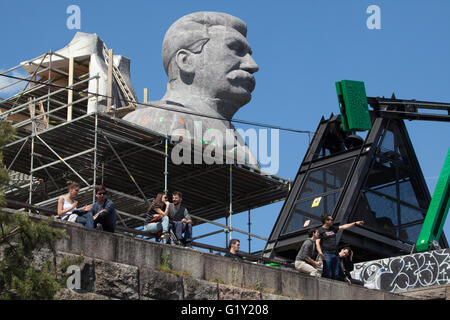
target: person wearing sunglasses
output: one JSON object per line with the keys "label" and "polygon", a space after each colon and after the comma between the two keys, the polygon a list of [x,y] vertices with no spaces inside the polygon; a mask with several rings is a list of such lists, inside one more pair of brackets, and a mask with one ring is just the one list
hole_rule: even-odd
{"label": "person wearing sunglasses", "polygon": [[358,221],[342,225],[338,227],[333,225],[334,220],[331,215],[325,215],[322,219],[323,225],[319,229],[319,237],[316,241],[316,247],[319,255],[322,259],[323,265],[322,277],[334,279],[339,281],[339,272],[340,260],[338,252],[336,234],[340,231],[353,227],[356,225],[360,226],[364,225],[364,221]]}
{"label": "person wearing sunglasses", "polygon": [[106,192],[107,194],[106,188],[102,185],[98,185],[100,186],[96,186],[96,193],[95,195],[97,200],[94,204],[91,210],[94,220],[94,226],[97,226],[97,224],[101,224],[103,230],[109,232],[114,232],[116,227],[116,211],[115,206],[112,200],[106,198]]}

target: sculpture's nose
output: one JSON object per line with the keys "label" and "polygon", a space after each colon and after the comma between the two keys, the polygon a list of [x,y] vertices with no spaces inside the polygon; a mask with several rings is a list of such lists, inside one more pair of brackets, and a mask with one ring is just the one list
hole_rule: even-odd
{"label": "sculpture's nose", "polygon": [[259,69],[258,65],[256,63],[250,54],[248,52],[248,54],[244,56],[243,61],[241,65],[241,69],[246,71],[252,74],[258,71]]}

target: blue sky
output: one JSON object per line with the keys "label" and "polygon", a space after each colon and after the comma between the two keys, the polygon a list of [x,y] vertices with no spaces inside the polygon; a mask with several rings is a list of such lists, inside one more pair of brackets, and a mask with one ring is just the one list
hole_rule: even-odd
{"label": "blue sky", "polygon": [[[166,30],[179,17],[195,11],[221,11],[237,16],[246,22],[248,27],[248,39],[253,51],[253,57],[260,69],[255,75],[256,85],[251,102],[236,114],[235,118],[299,129],[314,131],[321,117],[339,113],[334,82],[345,79],[365,81],[367,96],[391,96],[394,91],[398,98],[450,102],[450,8],[450,2],[445,0],[420,1],[416,0],[378,1],[353,0],[337,1],[237,1],[233,0],[221,1],[152,1],[10,1],[0,0],[0,33],[1,37],[0,70],[6,69],[50,50],[58,50],[68,43],[77,31],[98,34],[114,52],[131,58],[131,78],[140,101],[143,97],[143,87],[149,88],[151,100],[157,100],[164,94],[167,80],[161,61],[161,45]],[[429,188],[432,193],[450,145],[450,124],[444,123],[411,121],[406,124]],[[280,131],[280,163],[279,176],[294,179],[307,147],[308,135]],[[282,202],[252,211],[252,232],[267,238],[282,206]],[[78,5],[81,10],[81,30],[70,30],[65,26],[69,15],[65,12],[69,5]],[[370,15],[366,11],[369,5],[378,5],[381,10],[381,30],[369,30],[365,24]],[[247,212],[233,216],[233,226],[247,230]],[[223,246],[225,235],[221,234],[201,240],[214,245]],[[214,231],[217,227],[204,225],[195,229],[196,235]],[[247,251],[247,235],[233,234],[241,240],[241,250]],[[263,249],[264,241],[254,239],[251,251]],[[450,221],[445,226],[446,235],[450,233]]]}

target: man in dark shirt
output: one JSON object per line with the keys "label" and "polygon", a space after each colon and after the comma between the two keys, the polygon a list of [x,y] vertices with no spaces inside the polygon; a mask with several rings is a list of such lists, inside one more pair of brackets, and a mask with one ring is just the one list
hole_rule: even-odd
{"label": "man in dark shirt", "polygon": [[333,219],[331,215],[325,215],[322,220],[323,224],[319,229],[319,237],[316,241],[317,250],[319,254],[323,261],[323,266],[322,277],[334,279],[339,280],[339,267],[340,263],[337,246],[336,236],[337,232],[350,228],[356,225],[362,226],[364,223],[364,221],[359,221],[350,223],[337,227],[333,225]]}
{"label": "man in dark shirt", "polygon": [[319,236],[318,230],[319,229],[316,228],[308,230],[308,234],[309,238],[304,241],[297,255],[295,262],[295,268],[301,272],[307,273],[312,276],[320,277],[321,272],[316,268],[322,265],[322,261],[315,261],[317,256],[316,245],[315,241]]}
{"label": "man in dark shirt", "polygon": [[182,193],[178,191],[172,192],[172,199],[173,203],[169,207],[169,218],[176,235],[177,239],[182,242],[185,247],[191,247],[192,237],[192,220],[189,214],[187,209],[181,205],[182,199]]}
{"label": "man in dark shirt", "polygon": [[109,232],[114,232],[116,227],[116,211],[115,206],[112,200],[105,197],[106,193],[106,188],[101,185],[96,186],[96,197],[97,201],[94,203],[90,212],[92,214],[94,221],[94,227],[97,223],[101,224],[103,230]]}
{"label": "man in dark shirt", "polygon": [[238,253],[240,248],[240,240],[236,239],[232,239],[231,241],[230,239],[230,250],[223,256],[233,258],[243,259],[243,257]]}

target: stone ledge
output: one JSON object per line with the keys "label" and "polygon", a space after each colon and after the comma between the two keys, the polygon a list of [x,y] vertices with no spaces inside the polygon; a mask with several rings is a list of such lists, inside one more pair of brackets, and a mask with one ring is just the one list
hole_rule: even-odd
{"label": "stone ledge", "polygon": [[[120,299],[183,299],[188,298],[203,299],[193,291],[192,287],[201,286],[206,298],[213,299],[216,295],[215,287],[217,284],[217,299],[231,297],[259,299],[273,295],[296,299],[313,300],[327,299],[340,300],[364,299],[369,300],[414,299],[415,298],[361,287],[327,279],[313,277],[300,273],[294,269],[271,267],[244,261],[239,261],[188,248],[161,244],[146,240],[134,238],[123,234],[114,234],[96,230],[89,230],[80,225],[59,221],[51,221],[54,227],[65,229],[70,238],[58,241],[56,248],[58,252],[87,256],[82,273],[87,279],[83,285],[94,293]],[[163,262],[172,273],[160,273],[156,271]],[[36,221],[48,219],[42,216],[30,215]]]}

